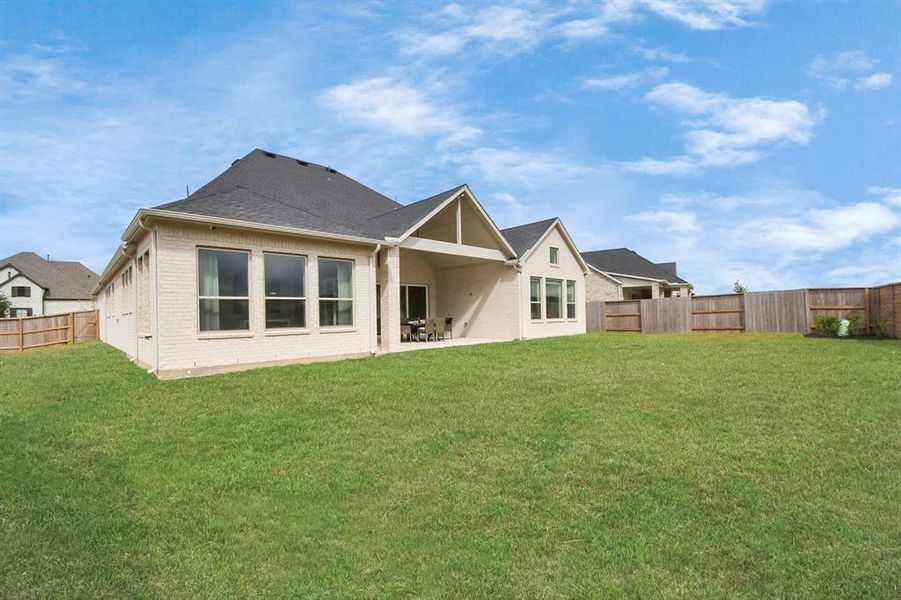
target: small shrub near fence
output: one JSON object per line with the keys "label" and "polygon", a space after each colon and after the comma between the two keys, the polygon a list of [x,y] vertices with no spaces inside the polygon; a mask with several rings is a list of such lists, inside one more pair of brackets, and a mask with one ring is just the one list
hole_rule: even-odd
{"label": "small shrub near fence", "polygon": [[842,318],[849,320],[849,332],[853,335],[882,335],[892,337],[901,337],[901,282],[872,288],[828,288],[789,290],[656,299],[587,303],[587,325],[589,331],[625,331],[650,333],[679,332],[765,332],[824,333],[831,336]]}
{"label": "small shrub near fence", "polygon": [[19,351],[65,344],[73,344],[98,339],[99,335],[99,320],[98,311],[87,311],[29,317],[0,319],[0,351]]}

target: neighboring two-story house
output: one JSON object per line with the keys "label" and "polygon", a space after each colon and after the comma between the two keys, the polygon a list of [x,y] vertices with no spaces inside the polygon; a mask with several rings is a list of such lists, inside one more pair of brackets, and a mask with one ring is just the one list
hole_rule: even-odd
{"label": "neighboring two-story house", "polygon": [[32,252],[22,252],[0,260],[0,292],[11,302],[10,317],[20,317],[44,315],[91,310],[96,306],[92,292],[99,279],[98,275],[79,262],[48,260]]}

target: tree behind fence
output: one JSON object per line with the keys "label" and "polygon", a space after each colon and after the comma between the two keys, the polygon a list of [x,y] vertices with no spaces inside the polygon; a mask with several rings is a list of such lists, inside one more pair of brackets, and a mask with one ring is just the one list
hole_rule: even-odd
{"label": "tree behind fence", "polygon": [[814,320],[817,315],[829,315],[844,319],[851,313],[860,313],[862,317],[861,333],[874,333],[878,328],[886,335],[893,337],[901,336],[901,282],[872,288],[826,288],[787,290],[643,300],[596,302],[586,303],[587,331],[625,331],[651,333],[706,332],[744,332],[808,333],[814,330]]}

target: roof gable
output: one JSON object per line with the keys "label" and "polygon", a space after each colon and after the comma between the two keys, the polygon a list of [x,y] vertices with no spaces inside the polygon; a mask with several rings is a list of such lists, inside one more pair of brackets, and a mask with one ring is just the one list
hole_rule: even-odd
{"label": "roof gable", "polygon": [[502,233],[507,237],[516,241],[517,249],[517,254],[521,262],[527,259],[533,249],[555,229],[559,230],[562,237],[583,270],[587,273],[589,266],[585,261],[559,217],[541,221],[505,229]]}

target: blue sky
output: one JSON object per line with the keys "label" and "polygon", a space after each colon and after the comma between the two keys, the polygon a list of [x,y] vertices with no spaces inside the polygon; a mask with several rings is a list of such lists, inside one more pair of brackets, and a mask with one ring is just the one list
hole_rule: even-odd
{"label": "blue sky", "polygon": [[656,261],[678,261],[680,272],[702,292],[727,291],[738,278],[752,289],[881,283],[901,278],[901,2],[813,2],[614,0],[609,2],[409,3],[266,3],[3,2],[0,12],[0,256],[27,249],[103,269],[135,209],[184,197],[255,146],[329,165],[404,203],[467,182],[501,227],[559,215],[582,250],[627,246]]}

